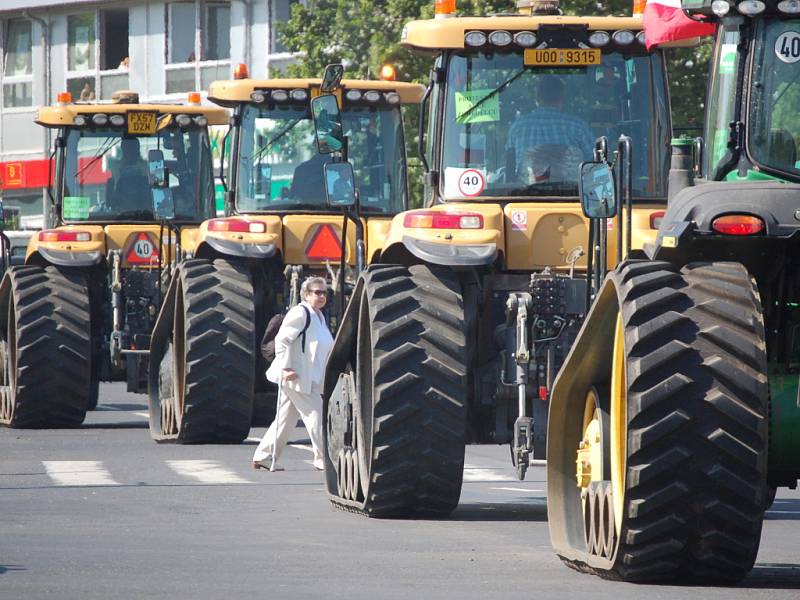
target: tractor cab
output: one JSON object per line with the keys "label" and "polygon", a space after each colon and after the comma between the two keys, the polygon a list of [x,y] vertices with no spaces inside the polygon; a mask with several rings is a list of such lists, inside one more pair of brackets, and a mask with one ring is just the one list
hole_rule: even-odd
{"label": "tractor cab", "polygon": [[[233,230],[225,219],[215,220],[203,226],[207,235],[201,242],[197,256],[225,254],[244,256],[254,253],[264,257],[275,252],[288,264],[311,266],[339,260],[340,210],[326,203],[324,166],[331,161],[330,155],[318,154],[314,143],[315,129],[309,101],[320,94],[321,79],[242,79],[214,82],[209,89],[209,99],[233,110],[226,175],[226,214],[232,217]],[[369,255],[380,253],[384,234],[392,217],[408,207],[407,168],[401,116],[401,106],[419,103],[423,90],[422,86],[402,82],[343,80],[336,91],[348,144],[349,155],[360,190],[361,212],[369,224],[366,239]],[[255,233],[257,237],[235,240],[230,235],[243,215],[255,223],[246,233]],[[347,239],[347,261],[353,265],[355,239]]]}

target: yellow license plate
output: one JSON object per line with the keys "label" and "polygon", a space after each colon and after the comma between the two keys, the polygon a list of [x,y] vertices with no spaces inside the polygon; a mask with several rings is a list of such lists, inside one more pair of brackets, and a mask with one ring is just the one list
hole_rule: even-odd
{"label": "yellow license plate", "polygon": [[562,67],[585,66],[599,65],[601,62],[601,53],[600,49],[576,49],[554,48],[548,48],[544,49],[525,49],[524,54],[524,66],[551,67]]}
{"label": "yellow license plate", "polygon": [[157,112],[132,111],[127,113],[127,125],[128,133],[134,135],[155,135],[157,126]]}

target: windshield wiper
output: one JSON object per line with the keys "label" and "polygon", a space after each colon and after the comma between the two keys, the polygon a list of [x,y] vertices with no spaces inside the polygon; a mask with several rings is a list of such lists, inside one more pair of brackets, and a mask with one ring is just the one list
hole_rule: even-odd
{"label": "windshield wiper", "polygon": [[278,141],[287,134],[300,122],[307,118],[304,116],[296,119],[270,140],[263,147],[259,148],[258,153],[253,158],[253,162],[254,164]]}
{"label": "windshield wiper", "polygon": [[518,78],[525,73],[527,69],[523,68],[488,94],[482,98],[462,114],[456,117],[457,121],[465,119],[469,115],[475,110],[489,99],[502,91]]}
{"label": "windshield wiper", "polygon": [[77,171],[74,178],[76,179],[91,167],[121,141],[121,138],[117,137],[118,138],[109,137],[107,141],[100,148],[97,153],[88,161],[86,165]]}
{"label": "windshield wiper", "polygon": [[[521,195],[533,195],[540,196],[544,193],[562,196],[577,196],[578,188],[577,183],[554,183],[534,183],[518,188],[513,189],[507,193],[514,196]],[[498,194],[500,193],[498,189]]]}

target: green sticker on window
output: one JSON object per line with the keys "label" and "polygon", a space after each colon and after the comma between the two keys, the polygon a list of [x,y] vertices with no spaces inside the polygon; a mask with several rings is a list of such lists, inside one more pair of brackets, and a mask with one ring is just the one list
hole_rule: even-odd
{"label": "green sticker on window", "polygon": [[500,121],[499,94],[490,95],[494,90],[483,89],[485,90],[475,90],[467,92],[455,92],[455,99],[456,121],[461,124],[467,124]]}
{"label": "green sticker on window", "polygon": [[721,49],[719,67],[719,73],[722,75],[734,74],[737,52],[737,44],[723,44]]}
{"label": "green sticker on window", "polygon": [[89,218],[91,200],[90,197],[80,196],[76,197],[72,196],[65,196],[63,202],[63,218],[67,220],[85,220]]}

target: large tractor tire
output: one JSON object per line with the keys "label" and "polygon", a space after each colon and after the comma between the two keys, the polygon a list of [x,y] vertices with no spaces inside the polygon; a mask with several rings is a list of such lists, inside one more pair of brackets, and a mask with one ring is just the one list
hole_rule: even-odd
{"label": "large tractor tire", "polygon": [[9,292],[0,299],[0,310],[5,318],[2,330],[2,384],[0,388],[0,424],[16,428],[49,428],[74,427],[82,424],[91,399],[91,344],[88,290],[85,274],[81,270],[52,267],[25,266],[12,268],[7,272],[4,287]]}
{"label": "large tractor tire", "polygon": [[457,506],[462,486],[465,444],[467,381],[463,303],[458,281],[448,269],[420,266],[374,266],[365,271],[344,319],[357,319],[358,333],[348,347],[337,350],[351,354],[331,396],[325,400],[326,477],[333,504],[375,517],[403,517],[415,515],[446,515]]}
{"label": "large tractor tire", "polygon": [[[254,319],[252,286],[246,269],[233,261],[193,259],[184,262],[178,270],[172,339],[159,363],[157,395],[151,392],[151,408],[159,418],[151,420],[151,432],[156,441],[186,443],[240,443],[249,433],[252,408],[254,335],[252,325]],[[153,406],[154,396],[158,406]]]}
{"label": "large tractor tire", "polygon": [[767,494],[767,373],[764,325],[759,295],[747,270],[738,263],[693,263],[679,270],[667,263],[640,261],[624,263],[608,278],[554,387],[548,433],[548,514],[551,538],[558,554],[570,565],[611,579],[735,582],[749,573],[757,555]]}

